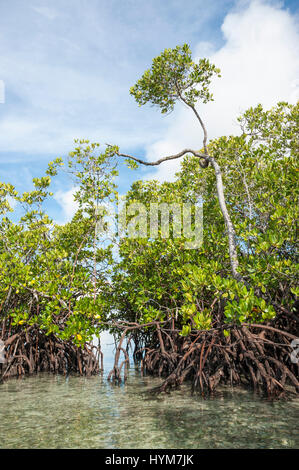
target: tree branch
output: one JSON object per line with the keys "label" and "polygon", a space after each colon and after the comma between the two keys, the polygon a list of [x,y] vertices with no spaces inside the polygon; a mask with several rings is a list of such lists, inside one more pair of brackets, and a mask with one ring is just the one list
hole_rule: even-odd
{"label": "tree branch", "polygon": [[207,144],[207,130],[204,124],[195,107],[189,103],[188,102],[183,96],[177,84],[176,82],[176,84],[177,92],[180,99],[190,108],[191,108],[199,122],[202,128],[204,136],[203,141],[203,146],[205,154],[208,155]]}
{"label": "tree branch", "polygon": [[[164,157],[156,161],[152,162],[148,162],[130,155],[121,153],[116,154],[120,157],[128,158],[146,166],[155,166],[159,165],[165,161],[167,161],[177,159],[183,156],[188,153],[192,154],[196,157],[205,161],[203,162],[199,161],[199,163],[202,168],[206,168],[208,166],[209,162],[209,157],[208,155],[197,152],[191,149],[185,149],[180,152],[176,154]],[[107,144],[105,145],[107,145],[111,147],[111,145]]]}
{"label": "tree branch", "polygon": [[203,143],[204,152],[207,157],[207,161],[210,162],[214,169],[215,173],[217,189],[218,199],[222,214],[225,222],[228,239],[229,247],[230,264],[233,276],[236,280],[240,282],[244,282],[244,280],[238,271],[239,263],[238,264],[237,250],[235,240],[236,236],[234,228],[228,212],[225,200],[224,191],[224,187],[223,183],[222,174],[220,167],[214,158],[210,156],[207,147],[207,130],[204,124],[195,107],[186,100],[183,96],[176,82],[177,93],[179,97],[194,113],[199,122],[204,134]]}
{"label": "tree branch", "polygon": [[207,146],[207,131],[205,126],[195,107],[184,98],[176,82],[176,87],[178,96],[195,114],[199,122],[204,134],[203,143],[204,153],[200,153],[190,149],[185,149],[178,153],[173,155],[167,156],[153,162],[147,162],[141,159],[125,154],[117,152],[116,154],[121,157],[131,159],[141,164],[148,166],[155,166],[159,165],[163,162],[179,158],[188,153],[192,154],[196,157],[204,161],[198,161],[202,169],[208,167],[209,163],[213,166],[215,173],[218,199],[222,214],[224,219],[228,238],[230,263],[232,274],[235,279],[240,282],[245,282],[241,275],[238,271],[239,265],[237,253],[236,241],[235,240],[236,236],[233,224],[229,215],[225,200],[222,173],[220,167],[214,158],[209,154]]}

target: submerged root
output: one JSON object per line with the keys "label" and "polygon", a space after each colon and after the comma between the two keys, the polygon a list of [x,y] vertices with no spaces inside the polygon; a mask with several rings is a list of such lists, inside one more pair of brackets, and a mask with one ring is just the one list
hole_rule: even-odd
{"label": "submerged root", "polygon": [[162,384],[152,390],[153,393],[166,392],[181,385],[187,379],[191,381],[192,391],[199,391],[202,395],[213,394],[220,384],[241,385],[245,385],[262,394],[272,398],[285,395],[289,386],[298,393],[299,387],[298,374],[299,370],[298,365],[291,362],[290,355],[292,348],[290,344],[291,338],[282,331],[274,332],[265,328],[257,332],[257,328],[249,326],[235,327],[230,328],[229,337],[224,336],[222,328],[199,332],[183,340],[176,335],[176,342],[179,346],[179,351],[174,358],[174,362],[166,361],[163,353],[158,350],[145,355],[144,360],[145,372],[165,378]]}
{"label": "submerged root", "polygon": [[[172,328],[167,329],[165,325],[159,324],[145,342],[144,347],[138,349],[137,354],[142,373],[160,377],[164,380],[159,386],[152,389],[152,393],[168,392],[172,389],[179,387],[185,380],[191,383],[192,392],[198,392],[204,396],[213,394],[219,385],[246,386],[257,392],[270,398],[282,397],[291,392],[299,393],[299,383],[298,379],[299,365],[292,362],[291,357],[292,348],[291,344],[297,330],[291,323],[288,329],[280,329],[274,325],[251,325],[233,326],[221,325],[210,330],[193,332],[187,337],[180,336],[179,331]],[[114,368],[108,376],[116,382],[121,382],[121,368],[118,363],[123,342],[128,330],[133,330],[134,326],[124,330],[116,352]],[[135,328],[139,333],[138,344],[142,344],[142,326],[138,324]],[[123,364],[128,364],[129,360],[126,355]],[[224,334],[224,329],[228,330],[230,335]]]}
{"label": "submerged root", "polygon": [[27,330],[23,330],[12,332],[10,328],[4,328],[3,325],[0,331],[0,339],[4,342],[5,348],[5,362],[0,365],[0,380],[4,380],[12,377],[41,372],[49,372],[63,374],[76,373],[89,376],[100,372],[100,359],[102,359],[100,349],[95,346],[88,344],[81,348],[76,346],[70,341],[63,341],[52,335],[47,336],[36,327],[28,327]]}
{"label": "submerged root", "polygon": [[[115,383],[119,383],[122,381],[121,377],[121,373],[123,366],[124,368],[124,381],[126,381],[127,377],[127,371],[130,364],[129,358],[128,351],[122,347],[123,342],[125,339],[127,333],[127,329],[126,328],[122,335],[118,344],[115,355],[114,366],[113,368],[108,375],[108,381],[112,381]],[[119,365],[120,356],[121,352],[123,352],[125,358],[120,365],[119,367],[118,363]]]}

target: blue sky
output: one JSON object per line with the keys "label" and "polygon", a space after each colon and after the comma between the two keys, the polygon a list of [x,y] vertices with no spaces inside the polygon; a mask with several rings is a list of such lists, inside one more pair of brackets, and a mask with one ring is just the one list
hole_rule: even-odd
{"label": "blue sky", "polygon": [[[108,142],[118,144],[123,151],[153,159],[173,151],[179,151],[186,145],[200,147],[201,139],[199,131],[185,109],[180,107],[168,117],[162,117],[157,110],[150,107],[138,108],[128,90],[151,64],[152,59],[165,48],[188,42],[196,57],[207,56],[222,69],[223,76],[215,85],[215,102],[202,110],[211,137],[237,131],[235,120],[239,112],[260,101],[267,107],[282,99],[294,102],[299,98],[298,9],[296,1],[279,2],[275,1],[187,0],[53,0],[11,0],[7,2],[1,0],[0,5],[0,79],[5,86],[5,100],[0,106],[0,180],[13,183],[20,190],[30,190],[32,177],[43,174],[48,161],[58,156],[64,156],[72,149],[74,137],[85,138],[102,143]],[[72,182],[61,175],[53,185],[55,197],[50,209],[52,216],[57,220],[66,220],[75,208],[72,199]],[[154,176],[164,180],[172,176],[178,165],[174,164],[148,173],[145,169],[130,173],[123,165],[119,181],[120,192],[124,192],[136,177]]]}

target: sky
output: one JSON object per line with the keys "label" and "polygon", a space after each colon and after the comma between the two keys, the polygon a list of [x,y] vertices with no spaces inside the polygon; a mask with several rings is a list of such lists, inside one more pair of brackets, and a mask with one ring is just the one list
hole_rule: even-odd
{"label": "sky", "polygon": [[[151,160],[179,151],[186,147],[200,148],[202,144],[201,129],[189,110],[179,104],[169,116],[162,116],[157,109],[149,106],[138,107],[128,91],[162,50],[186,43],[190,45],[194,58],[207,57],[221,69],[222,77],[211,84],[215,101],[198,108],[208,130],[209,138],[240,132],[236,124],[237,116],[248,107],[261,103],[267,108],[282,100],[294,103],[299,99],[299,58],[298,3],[294,0],[279,1],[265,0],[214,0],[210,2],[203,0],[92,0],[9,0],[0,0],[0,181],[11,182],[19,191],[30,190],[32,186],[31,179],[44,174],[48,161],[67,154],[74,147],[73,138],[85,138],[101,143],[103,151],[106,142],[119,145],[123,152]],[[73,198],[74,189],[72,180],[64,173],[58,176],[53,183],[54,200],[49,205],[49,214],[58,222],[69,220],[76,208]],[[154,170],[142,169],[131,171],[121,164],[118,181],[120,193],[124,193],[135,179],[155,177],[161,180],[171,180],[179,167],[178,161],[162,165]]]}

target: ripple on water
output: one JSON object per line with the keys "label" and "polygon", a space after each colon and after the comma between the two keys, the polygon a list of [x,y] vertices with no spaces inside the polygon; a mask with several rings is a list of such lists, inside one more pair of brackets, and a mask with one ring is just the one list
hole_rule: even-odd
{"label": "ripple on water", "polygon": [[189,389],[185,387],[168,395],[152,396],[144,392],[159,383],[158,379],[144,378],[135,370],[131,368],[128,383],[117,388],[108,383],[105,377],[95,377],[87,378],[76,376],[65,377],[45,374],[7,381],[0,386],[0,448],[7,448],[156,448],[199,448],[299,448],[298,430],[299,400],[271,402],[257,398],[252,393],[242,390],[223,390],[221,394],[213,399],[203,399],[198,396],[191,396]]}

